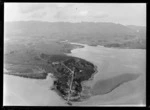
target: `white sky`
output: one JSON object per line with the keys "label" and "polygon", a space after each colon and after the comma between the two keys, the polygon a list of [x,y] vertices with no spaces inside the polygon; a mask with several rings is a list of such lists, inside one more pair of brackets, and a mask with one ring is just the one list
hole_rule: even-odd
{"label": "white sky", "polygon": [[144,3],[5,3],[4,8],[4,20],[7,21],[24,21],[33,20],[44,21],[55,22],[59,21],[72,22],[80,22],[84,21],[93,22],[108,22],[119,23],[125,25],[137,25],[146,26],[146,4]]}

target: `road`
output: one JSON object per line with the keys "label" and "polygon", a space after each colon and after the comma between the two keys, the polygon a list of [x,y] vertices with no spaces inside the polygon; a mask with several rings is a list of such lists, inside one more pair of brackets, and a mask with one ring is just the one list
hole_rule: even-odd
{"label": "road", "polygon": [[70,86],[69,84],[70,90],[69,88],[69,93],[68,97],[67,102],[69,105],[72,105],[70,101],[70,99],[72,91],[72,85],[74,77],[74,73],[75,74],[73,70],[72,70],[62,63],[61,64],[67,68],[71,73],[70,72],[71,77]]}

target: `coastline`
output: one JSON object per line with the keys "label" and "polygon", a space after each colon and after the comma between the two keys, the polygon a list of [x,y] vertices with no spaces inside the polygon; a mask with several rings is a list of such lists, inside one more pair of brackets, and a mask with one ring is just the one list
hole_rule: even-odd
{"label": "coastline", "polygon": [[[96,64],[92,62],[87,60],[88,59],[84,59],[84,60],[93,64],[94,66],[94,71],[95,71],[92,75],[88,80],[85,80],[88,81],[93,80],[94,76],[98,71],[98,69],[96,68],[98,68]],[[90,46],[88,44],[84,44],[72,42],[68,42],[71,44],[75,44],[79,45],[84,46],[83,48],[87,47],[85,46]],[[71,50],[71,54],[67,54],[67,55],[79,58],[81,58],[73,55],[72,56],[72,51],[76,49],[80,49],[78,48],[73,49]],[[84,81],[82,81],[81,84],[85,85],[82,83],[86,82]],[[82,57],[81,59],[83,59]],[[98,45],[97,44],[97,46],[98,46]]]}
{"label": "coastline", "polygon": [[[91,93],[91,86],[87,86],[86,83],[86,82],[91,81],[94,79],[94,75],[98,73],[97,67],[98,66],[94,65],[95,72],[93,73],[89,79],[81,82],[82,90],[81,94],[83,94],[79,97],[81,97],[80,102],[88,100],[90,97],[91,99],[92,94]],[[83,92],[87,91],[86,92],[86,93]]]}
{"label": "coastline", "polygon": [[[13,75],[8,75],[4,74],[4,92],[3,96],[4,100],[4,105],[9,106],[24,106],[22,105],[29,106],[66,106],[65,101],[62,100],[54,91],[50,90],[50,88],[53,84],[53,78],[49,77],[51,76],[51,73],[47,73],[49,74],[46,79],[42,80],[33,79],[29,78],[17,77]],[[26,101],[27,102],[26,104],[23,102],[18,102],[21,100],[19,100],[20,98]],[[11,93],[15,93],[16,94],[15,96]]]}
{"label": "coastline", "polygon": [[[71,44],[75,44],[79,45],[86,46],[98,47],[99,46],[112,49],[135,49],[146,50],[146,48],[141,48],[131,47],[123,46],[125,47],[121,46],[110,46],[107,44],[108,45],[100,44],[91,44],[87,42],[85,43],[84,43],[70,42],[70,45]],[[65,42],[69,42],[70,41],[67,41]]]}
{"label": "coastline", "polygon": [[[86,84],[85,83],[89,81],[93,80],[94,76],[98,72],[98,69],[97,69],[98,68],[97,65],[94,64],[94,63],[83,58],[80,57],[74,56],[73,57],[77,57],[77,58],[80,58],[83,59],[91,63],[94,64],[94,70],[95,72],[91,75],[91,77],[87,80],[81,82],[82,88],[85,86],[86,87]],[[44,80],[47,80],[47,78],[51,77],[54,78],[52,75],[49,75],[49,73],[47,73],[47,77]],[[86,101],[86,96],[85,96],[85,99],[83,98],[83,101]],[[71,51],[76,49],[79,49],[79,48],[72,49]],[[97,70],[96,72],[95,70]],[[88,45],[87,45],[88,46]],[[71,55],[72,56],[72,55]],[[52,74],[52,73],[51,73]],[[13,75],[14,76],[14,75]],[[20,77],[20,76],[19,76]],[[28,79],[29,79],[29,78]],[[33,78],[34,79],[34,78]],[[61,96],[61,95],[60,95]],[[64,101],[64,100],[63,100]],[[82,101],[82,100],[81,100]],[[73,102],[74,103],[74,102]],[[67,105],[67,104],[66,105]]]}
{"label": "coastline", "polygon": [[[97,73],[97,66],[91,62],[84,59],[83,60],[92,64],[93,66],[93,70],[94,70],[92,74],[91,72],[91,76],[90,74],[89,78],[85,79],[84,81],[80,82],[82,89],[84,88],[83,83],[85,82],[93,79],[95,74]],[[59,90],[57,90],[56,86],[57,88],[57,86],[53,84],[53,87],[50,88],[55,91],[62,99],[66,100],[66,96],[61,94]],[[82,60],[82,58],[72,56],[70,57],[77,58],[78,58]],[[57,78],[56,79],[56,80],[60,80],[58,78],[53,75],[53,77]],[[82,99],[77,100],[79,101]],[[69,57],[69,56],[68,55],[68,57]],[[66,60],[67,60],[67,59],[66,58]],[[64,61],[65,61],[65,60],[64,59]],[[79,97],[80,97],[80,96],[79,95]],[[73,100],[73,102],[74,102],[74,101]]]}
{"label": "coastline", "polygon": [[[81,58],[82,59],[83,59],[88,62],[92,63],[94,66],[94,71],[95,71],[91,76],[90,78],[81,82],[82,89],[83,89],[81,93],[81,95],[84,89],[85,91],[85,88],[91,88],[85,84],[85,83],[94,79],[94,75],[98,73],[98,66],[94,63],[90,61],[86,60],[88,59]],[[84,98],[82,99],[81,97],[80,102],[81,102],[85,100],[87,99],[85,98],[90,98],[91,97],[91,93],[89,92],[90,93],[86,96],[80,96]],[[75,44],[85,46],[82,48],[86,48],[84,47],[89,46],[91,45],[77,43],[73,42],[70,42],[70,44]],[[79,58],[81,57],[79,57],[72,55],[72,52],[71,53],[71,54],[67,54],[67,55]],[[76,50],[74,49],[78,49],[80,48],[76,48],[71,50],[71,51]],[[98,46],[98,45],[97,44],[97,46]],[[83,95],[84,95],[84,94],[83,93]]]}

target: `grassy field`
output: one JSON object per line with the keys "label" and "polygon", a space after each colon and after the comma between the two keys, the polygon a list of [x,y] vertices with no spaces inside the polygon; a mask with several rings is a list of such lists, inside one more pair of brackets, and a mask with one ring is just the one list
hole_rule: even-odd
{"label": "grassy field", "polygon": [[[45,79],[48,72],[53,72],[53,68],[51,67],[50,62],[53,62],[56,58],[57,55],[61,55],[65,58],[68,57],[64,54],[66,53],[70,53],[72,49],[77,48],[81,48],[83,47],[78,45],[74,45],[64,42],[60,42],[53,39],[46,39],[38,36],[36,37],[24,37],[20,36],[22,37],[10,38],[6,37],[4,41],[4,67],[11,72],[7,72],[7,74],[17,75],[17,76],[21,75],[22,77],[35,78],[39,79],[41,76],[42,80],[44,77]],[[44,71],[40,73],[42,74],[36,74],[38,70],[39,70],[41,69]],[[56,55],[54,59],[53,56],[53,55]],[[60,56],[57,57],[60,58]],[[34,70],[33,72],[33,69],[36,69]],[[35,72],[34,72],[35,70],[37,71]]]}

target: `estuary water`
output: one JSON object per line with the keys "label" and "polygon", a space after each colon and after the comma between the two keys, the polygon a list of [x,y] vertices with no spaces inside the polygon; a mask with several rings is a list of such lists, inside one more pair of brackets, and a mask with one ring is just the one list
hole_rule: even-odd
{"label": "estuary water", "polygon": [[50,74],[46,77],[48,78],[43,80],[39,79],[34,79],[26,78],[10,75],[4,75],[4,87],[3,96],[4,102],[3,100],[3,105],[8,106],[63,106],[67,105],[55,92],[50,89],[51,88],[53,84],[53,79],[49,76],[52,74],[48,73]]}
{"label": "estuary water", "polygon": [[[85,101],[73,103],[73,106],[88,106],[93,105],[97,106],[104,105],[138,105],[143,106],[145,101],[145,87],[146,65],[146,50],[138,49],[122,49],[106,48],[102,46],[89,46],[85,44],[73,43],[72,44],[84,45],[84,48],[81,48],[73,49],[69,55],[85,59],[86,60],[91,62],[97,66],[98,72],[93,76],[93,80],[88,81],[84,82],[84,86],[89,86],[98,93],[98,95],[94,95],[89,99]],[[28,106],[67,106],[67,105],[64,100],[59,97],[54,91],[50,90],[50,88],[53,83],[53,79],[49,76],[52,74],[47,75],[47,79],[41,80],[32,79],[17,77],[19,76],[5,75],[4,73],[4,91],[3,93],[4,105],[14,106],[18,105],[23,106],[27,105]],[[135,78],[132,78],[135,80],[131,80],[122,84],[110,92],[106,94],[100,94],[99,90],[100,90],[101,86],[98,90],[94,89],[97,84],[99,81],[104,80],[114,79],[115,77],[116,82],[120,81],[121,82],[122,75],[126,75],[125,76],[126,81],[131,76],[135,75],[139,77]],[[121,78],[116,78],[121,75]],[[104,91],[101,88],[102,92]]]}
{"label": "estuary water", "polygon": [[93,80],[88,81],[84,82],[84,84],[82,85],[88,86],[92,88],[94,92],[91,92],[94,94],[91,98],[86,101],[79,103],[75,103],[75,105],[133,105],[144,105],[145,99],[145,84],[146,77],[145,79],[146,73],[146,50],[142,49],[126,49],[112,48],[108,48],[101,46],[89,46],[85,44],[73,43],[72,44],[84,45],[84,48],[80,48],[72,50],[70,55],[82,58],[86,60],[91,62],[97,66],[98,71],[94,76]]}

